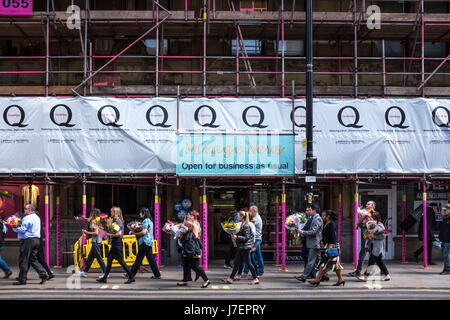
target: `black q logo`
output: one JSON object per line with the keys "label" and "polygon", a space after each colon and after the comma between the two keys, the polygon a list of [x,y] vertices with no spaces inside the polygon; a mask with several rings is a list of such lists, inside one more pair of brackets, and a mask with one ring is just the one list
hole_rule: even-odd
{"label": "black q logo", "polygon": [[[50,118],[52,122],[58,126],[68,127],[72,127],[76,125],[73,124],[70,124],[70,122],[72,118],[72,112],[70,108],[66,105],[62,104],[58,104],[51,109],[50,114]],[[58,107],[62,107],[66,109],[67,113],[67,119],[65,122],[61,123],[56,122],[55,117],[55,112]]]}
{"label": "black q logo", "polygon": [[[442,106],[439,106],[433,110],[432,113],[432,119],[435,124],[439,127],[444,127],[449,128],[450,126],[449,122],[450,118],[450,112],[447,108]],[[447,119],[446,123],[440,120],[442,119],[439,118],[445,118],[445,116],[443,116],[437,115],[437,111],[440,109],[445,110]]]}
{"label": "black q logo", "polygon": [[[148,109],[148,110],[146,114],[146,118],[150,125],[157,127],[160,127],[167,128],[172,126],[164,124],[167,122],[168,118],[168,113],[166,109],[160,105],[155,105]],[[154,108],[158,108],[162,110],[163,112],[163,118],[162,122],[156,123],[156,124],[151,121],[151,113]]]}
{"label": "black q logo", "polygon": [[[106,105],[99,109],[98,114],[98,119],[103,125],[107,126],[111,126],[118,127],[123,126],[118,124],[117,123],[120,117],[120,113],[118,109],[114,106],[110,105]],[[105,108],[111,108],[114,110],[115,116],[114,120],[115,121],[106,123],[103,121],[102,112]]]}
{"label": "black q logo", "polygon": [[[210,106],[206,105],[203,105],[196,109],[196,110],[194,114],[194,118],[196,122],[200,125],[204,127],[208,127],[215,128],[219,127],[219,125],[214,125],[214,123],[216,120],[216,113],[214,109]],[[212,117],[211,115],[211,120],[209,123],[201,124],[199,120],[199,113],[201,109],[206,108],[207,108],[211,111]]]}
{"label": "black q logo", "polygon": [[[17,105],[12,105],[8,107],[5,110],[3,114],[3,118],[5,122],[6,123],[10,126],[15,127],[20,127],[20,128],[28,126],[28,124],[23,124],[23,122],[25,118],[25,113],[22,107],[21,107]],[[20,113],[20,117],[19,121],[11,124],[8,119],[8,111],[12,108],[16,108],[18,109]],[[11,116],[19,116],[15,114]]]}
{"label": "black q logo", "polygon": [[[242,118],[245,124],[250,127],[265,128],[268,126],[266,125],[262,125],[262,124],[264,121],[264,113],[262,109],[256,106],[250,106],[245,109],[243,113]],[[253,108],[257,109],[260,115],[260,118],[259,123],[257,123],[250,125],[247,121],[247,112]]]}
{"label": "black q logo", "polygon": [[[341,125],[345,127],[357,128],[361,128],[364,126],[358,124],[360,117],[359,111],[354,107],[352,106],[346,106],[342,108],[341,108],[338,113],[338,120]],[[349,109],[353,110],[354,114],[354,116],[344,116],[344,117],[349,118],[354,118],[354,119],[353,123],[345,124],[343,120],[343,111],[347,109]]]}
{"label": "black q logo", "polygon": [[[404,121],[405,123],[406,117],[405,112],[400,108],[396,106],[391,106],[393,107],[388,108],[385,113],[385,120],[388,125],[395,128],[399,128],[404,129],[410,127],[408,126],[403,126]],[[400,116],[389,116],[390,112],[394,109],[395,109],[399,110],[400,114]],[[390,117],[397,118],[401,118],[400,121],[400,123],[396,124],[392,124],[390,121]]]}
{"label": "black q logo", "polygon": [[[305,115],[306,113],[306,107],[302,106],[296,106],[292,112],[291,110],[291,114],[290,117],[293,124],[297,127],[301,128],[305,128],[306,126],[306,124],[304,123],[299,125],[295,120],[295,111],[296,113],[297,109],[301,109],[305,110]],[[306,118],[306,115],[302,117],[304,117]],[[314,125],[313,128],[315,127]],[[299,116],[301,117],[303,116]]]}

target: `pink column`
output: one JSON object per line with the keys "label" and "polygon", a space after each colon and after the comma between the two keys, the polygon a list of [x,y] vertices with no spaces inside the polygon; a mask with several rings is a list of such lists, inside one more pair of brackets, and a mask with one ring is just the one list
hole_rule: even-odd
{"label": "pink column", "polygon": [[340,250],[341,251],[339,253],[341,258],[342,248],[342,195],[340,192],[338,200],[338,242]]}
{"label": "pink column", "polygon": [[60,261],[60,252],[61,254],[60,247],[60,213],[61,215],[60,208],[60,198],[58,195],[56,198],[56,266],[59,267],[61,266]]}
{"label": "pink column", "polygon": [[[199,205],[199,222],[202,227],[202,238],[203,236],[203,222],[202,224],[203,218],[203,195],[200,196]],[[200,261],[199,265],[202,266],[203,266],[203,258],[201,258]],[[203,237],[202,240],[203,242]]]}
{"label": "pink column", "polygon": [[279,253],[279,221],[279,198],[280,197],[276,196],[276,201],[275,205],[276,211],[276,221],[275,226],[276,224],[276,239],[275,243],[276,243],[275,263],[278,267],[279,263],[279,257],[280,259]]}
{"label": "pink column", "polygon": [[358,210],[358,185],[356,185],[356,188],[354,198],[353,227],[353,257],[354,267],[356,268],[358,264],[358,232],[357,228]]}
{"label": "pink column", "polygon": [[[406,263],[406,233],[403,229],[402,234],[402,263]],[[407,194],[403,193],[402,198],[402,221],[404,221],[406,217],[406,195]]]}
{"label": "pink column", "polygon": [[423,253],[424,257],[424,268],[428,268],[428,264],[427,251],[428,251],[427,244],[427,208],[426,210],[427,202],[426,185],[426,181],[424,181],[423,184],[423,245],[424,249]]}
{"label": "pink column", "polygon": [[49,243],[50,245],[49,236],[49,205],[48,188],[48,184],[46,184],[45,187],[45,260],[48,266],[49,264]]}
{"label": "pink column", "polygon": [[203,227],[202,225],[203,233],[202,231],[203,245],[203,267],[205,271],[208,271],[208,240],[207,235],[208,237],[207,220],[207,200],[206,191],[204,191],[203,200],[203,217],[202,221]]}
{"label": "pink column", "polygon": [[281,271],[288,271],[286,268],[286,228],[284,227],[286,218],[286,197],[284,185],[283,183],[282,205],[282,254],[282,267]]}
{"label": "pink column", "polygon": [[[83,188],[82,203],[82,215],[85,219],[86,217],[87,206],[86,201],[86,186],[87,185],[83,184]],[[83,252],[84,248],[84,245],[86,245],[86,237],[87,236],[83,235],[83,239],[82,244],[83,244],[83,248],[81,248],[81,252]],[[86,261],[86,257],[84,257],[83,260],[83,269],[84,271]]]}
{"label": "pink column", "polygon": [[157,189],[156,188],[154,211],[155,224],[154,229],[155,237],[157,242],[158,252],[156,255],[156,262],[158,267],[160,267],[161,263],[161,243],[160,224],[161,226],[160,217],[160,202]]}

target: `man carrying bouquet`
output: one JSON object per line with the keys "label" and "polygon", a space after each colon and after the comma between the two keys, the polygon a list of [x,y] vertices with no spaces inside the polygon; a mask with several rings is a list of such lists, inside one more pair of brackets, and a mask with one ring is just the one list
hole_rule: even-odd
{"label": "man carrying bouquet", "polygon": [[[360,240],[361,245],[358,258],[358,264],[356,268],[353,272],[349,273],[349,275],[356,277],[360,276],[362,271],[363,263],[367,253],[366,243],[367,239],[366,240],[364,236],[365,230],[366,230],[365,225],[367,221],[363,220],[365,221],[362,221],[361,226],[359,226],[361,230],[361,242]],[[365,215],[370,215],[370,212],[374,211],[376,205],[375,201],[368,201],[366,204],[365,209],[363,209]]]}
{"label": "man carrying bouquet", "polygon": [[306,215],[311,218],[311,223],[308,230],[304,230],[299,229],[298,232],[304,235],[306,240],[305,245],[308,250],[307,264],[305,267],[302,275],[295,278],[304,283],[314,267],[316,262],[320,255],[320,242],[322,238],[322,233],[323,223],[322,219],[318,213],[317,214],[318,209],[316,205],[312,204],[308,204],[306,207]]}

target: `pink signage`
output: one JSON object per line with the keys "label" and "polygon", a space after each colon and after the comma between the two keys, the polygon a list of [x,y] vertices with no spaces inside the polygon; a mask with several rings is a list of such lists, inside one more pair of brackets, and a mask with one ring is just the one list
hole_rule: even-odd
{"label": "pink signage", "polygon": [[32,16],[33,14],[33,0],[0,0],[0,16]]}

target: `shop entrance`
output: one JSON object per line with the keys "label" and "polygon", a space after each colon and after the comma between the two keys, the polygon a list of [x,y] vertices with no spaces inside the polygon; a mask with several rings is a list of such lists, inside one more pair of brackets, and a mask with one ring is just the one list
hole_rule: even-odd
{"label": "shop entrance", "polygon": [[389,232],[386,238],[386,250],[385,259],[394,259],[395,249],[394,241],[393,237],[394,237],[393,231],[395,226],[393,217],[395,216],[394,211],[397,205],[393,202],[397,200],[396,199],[394,190],[390,189],[377,189],[373,190],[360,190],[361,198],[361,205],[364,206],[369,201],[375,201],[376,205],[376,210],[382,215],[383,223]]}

